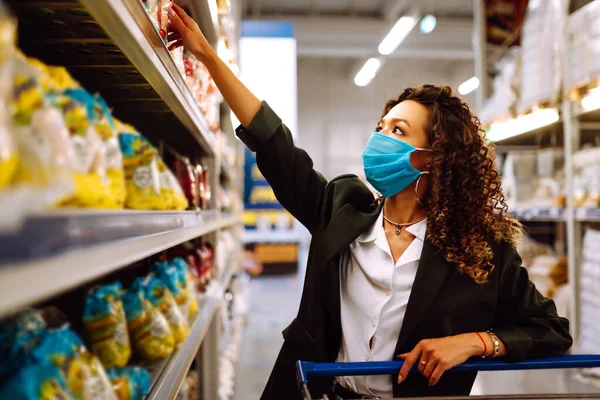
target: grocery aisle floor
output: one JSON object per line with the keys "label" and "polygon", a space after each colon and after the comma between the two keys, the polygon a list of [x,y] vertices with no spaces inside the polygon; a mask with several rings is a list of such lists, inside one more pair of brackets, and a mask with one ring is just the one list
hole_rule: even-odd
{"label": "grocery aisle floor", "polygon": [[254,278],[249,282],[250,296],[250,307],[248,321],[244,334],[236,379],[235,392],[232,400],[250,400],[259,399],[266,383],[283,341],[281,332],[294,318],[299,304],[301,287],[296,275]]}

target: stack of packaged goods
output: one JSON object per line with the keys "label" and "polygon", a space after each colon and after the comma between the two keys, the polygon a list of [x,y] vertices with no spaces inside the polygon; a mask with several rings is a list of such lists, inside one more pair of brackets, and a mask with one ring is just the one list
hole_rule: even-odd
{"label": "stack of packaged goods", "polygon": [[153,146],[132,127],[115,119],[103,98],[88,92],[62,67],[49,66],[20,54],[14,46],[14,34],[16,23],[0,11],[0,29],[10,28],[0,42],[0,76],[4,77],[0,86],[0,140],[3,150],[0,159],[0,209],[11,209],[11,213],[3,213],[0,223],[11,224],[29,212],[50,207],[86,207],[119,209],[125,207],[136,209],[182,210],[188,207],[187,200],[173,175],[168,169]]}
{"label": "stack of packaged goods", "polygon": [[[221,95],[207,70],[193,55],[185,53],[183,47],[169,51],[180,74],[184,77],[188,87],[201,111],[205,115],[211,131],[215,133],[219,130],[220,108],[220,104],[223,100]],[[173,5],[173,0],[142,0],[147,12],[166,46],[172,41],[169,37],[169,11]]]}
{"label": "stack of packaged goods", "polygon": [[169,162],[173,170],[187,200],[190,209],[201,210],[208,210],[210,207],[211,194],[210,177],[209,169],[207,165],[199,163],[195,165],[186,157],[173,153]]}
{"label": "stack of packaged goods", "polygon": [[117,400],[141,400],[147,394],[150,384],[150,376],[146,370],[136,367],[112,367],[107,370],[100,357],[88,350],[78,335],[66,325],[50,329],[40,311],[34,310],[27,310],[4,322],[0,328],[0,352],[4,361],[1,376],[0,398],[19,400],[57,399],[66,400],[92,400],[96,399]]}
{"label": "stack of packaged goods", "polygon": [[50,330],[41,311],[27,310],[0,324],[0,355],[5,362],[0,367],[0,398],[36,400],[46,399],[117,400],[140,400],[148,393],[150,386],[150,375],[145,369],[130,365],[133,358],[134,363],[153,361],[166,358],[187,339],[190,331],[190,324],[198,311],[198,294],[190,266],[181,258],[156,262],[149,275],[137,278],[129,289],[125,290],[120,282],[102,285],[89,290],[85,297],[83,308],[83,318],[84,337],[89,347],[85,346],[77,333],[63,323],[68,319],[63,316],[58,323],[54,322]]}
{"label": "stack of packaged goods", "polygon": [[590,147],[576,152],[573,156],[573,163],[575,168],[574,187],[574,200],[575,206],[584,209],[600,208],[600,147]]}
{"label": "stack of packaged goods", "polygon": [[198,245],[190,243],[183,244],[174,248],[169,251],[170,255],[176,260],[184,260],[190,268],[191,273],[195,282],[197,291],[204,294],[212,280],[216,276],[215,265],[215,251],[209,243],[203,242]]}
{"label": "stack of packaged goods", "polygon": [[555,0],[553,1],[533,1],[529,2],[522,32],[522,58],[521,63],[522,67],[518,113],[522,114],[535,107],[547,105],[555,105],[560,99],[560,91],[562,83],[562,73],[565,60],[562,36],[566,28],[569,2],[568,0]]}
{"label": "stack of packaged goods", "polygon": [[600,49],[597,45],[598,37],[600,34],[599,26],[600,16],[600,3],[596,2],[591,2],[570,15],[569,14],[567,25],[567,53],[569,57],[566,61],[569,66],[565,69],[569,72],[566,78],[566,90],[568,90],[570,100],[575,100],[586,94],[588,90],[597,88],[599,83],[600,73]]}
{"label": "stack of packaged goods", "polygon": [[516,210],[547,209],[565,208],[564,179],[564,152],[559,148],[549,148],[544,150],[529,151],[525,150],[508,152],[505,158],[502,169],[504,193],[511,208]]}

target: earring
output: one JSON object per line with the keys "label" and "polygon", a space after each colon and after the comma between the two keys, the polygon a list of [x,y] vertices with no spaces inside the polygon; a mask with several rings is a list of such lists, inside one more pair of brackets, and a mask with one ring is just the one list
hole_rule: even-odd
{"label": "earring", "polygon": [[424,171],[426,172],[422,172],[419,176],[416,182],[415,191],[415,196],[419,204],[423,207],[425,207],[425,206],[421,201],[419,198],[418,193],[418,189],[420,181],[424,173],[425,174],[430,172],[428,171]]}

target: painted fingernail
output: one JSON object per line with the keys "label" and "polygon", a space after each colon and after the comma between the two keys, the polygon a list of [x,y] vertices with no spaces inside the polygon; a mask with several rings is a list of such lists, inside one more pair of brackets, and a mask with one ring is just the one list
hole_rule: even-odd
{"label": "painted fingernail", "polygon": [[402,375],[398,375],[398,381],[397,379],[398,384],[401,384],[402,383],[403,379]]}
{"label": "painted fingernail", "polygon": [[175,12],[174,9],[171,8],[169,11],[169,14],[173,16],[174,14],[175,16]]}

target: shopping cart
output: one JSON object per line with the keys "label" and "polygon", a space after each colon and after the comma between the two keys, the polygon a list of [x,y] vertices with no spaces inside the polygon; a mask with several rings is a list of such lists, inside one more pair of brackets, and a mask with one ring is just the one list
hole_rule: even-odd
{"label": "shopping cart", "polygon": [[[398,374],[403,362],[399,361],[331,363],[317,363],[301,361],[297,361],[296,368],[298,384],[304,400],[314,400],[308,388],[308,381],[309,377],[326,376],[389,375]],[[600,367],[600,355],[567,355],[541,359],[537,359],[514,363],[505,362],[500,359],[472,359],[451,369],[454,371],[462,372],[469,371],[492,371],[525,370],[556,369]],[[600,398],[600,393],[586,393],[582,394],[518,395],[490,396],[485,396],[484,399],[565,399]],[[327,394],[317,399],[328,400]],[[462,399],[465,397],[453,397],[445,399]],[[416,373],[416,365],[411,372]]]}

